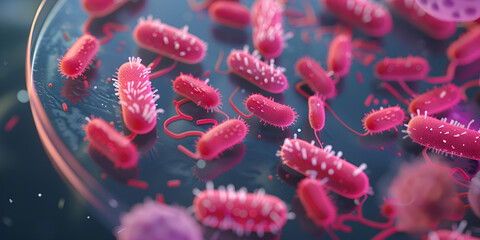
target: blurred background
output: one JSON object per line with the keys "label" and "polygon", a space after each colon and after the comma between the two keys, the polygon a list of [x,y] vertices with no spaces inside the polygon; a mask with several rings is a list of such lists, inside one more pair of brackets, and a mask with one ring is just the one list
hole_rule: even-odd
{"label": "blurred background", "polygon": [[0,17],[0,163],[0,240],[14,240],[33,239],[37,240],[58,239],[114,239],[111,231],[105,228],[98,220],[82,197],[67,186],[53,167],[42,145],[36,130],[32,116],[25,84],[25,59],[26,49],[30,28],[37,8],[41,0],[1,0]]}

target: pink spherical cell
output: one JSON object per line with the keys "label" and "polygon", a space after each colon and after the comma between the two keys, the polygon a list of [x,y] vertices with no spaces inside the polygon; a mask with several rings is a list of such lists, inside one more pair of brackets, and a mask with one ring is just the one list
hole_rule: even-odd
{"label": "pink spherical cell", "polygon": [[471,21],[475,20],[480,17],[480,0],[415,0],[418,5],[425,11],[431,15],[437,18],[445,21],[456,22],[462,22]]}
{"label": "pink spherical cell", "polygon": [[283,10],[283,5],[277,0],[257,0],[252,4],[251,12],[253,28],[253,43],[255,47],[265,59],[275,58],[281,55],[284,47],[284,32],[282,20]]}
{"label": "pink spherical cell", "polygon": [[319,96],[315,95],[312,96],[308,98],[308,103],[309,115],[308,115],[311,128],[315,130],[316,131],[320,131],[324,128],[325,124],[325,113],[324,100],[322,100]]}
{"label": "pink spherical cell", "polygon": [[245,104],[247,109],[256,116],[266,123],[270,124],[274,126],[283,128],[292,125],[295,121],[297,116],[295,111],[290,107],[276,102],[271,99],[264,96],[260,94],[252,94],[246,99]]}
{"label": "pink spherical cell", "polygon": [[327,73],[319,64],[309,57],[303,57],[296,61],[295,68],[296,72],[299,76],[303,78],[308,85],[313,91],[318,93],[321,96],[327,98],[333,98],[337,95],[335,86],[334,82],[331,78]]}
{"label": "pink spherical cell", "polygon": [[85,71],[92,62],[98,50],[99,44],[98,40],[93,36],[89,34],[84,34],[74,42],[74,43],[60,61],[59,66],[59,70],[62,75],[73,78],[76,78],[84,73]]}
{"label": "pink spherical cell", "polygon": [[349,73],[352,62],[352,46],[351,37],[345,34],[341,34],[334,37],[330,45],[327,58],[327,64],[328,70],[334,71],[337,77],[344,77]]}
{"label": "pink spherical cell", "polygon": [[450,109],[459,103],[461,99],[461,89],[457,86],[453,84],[448,84],[437,88],[433,89],[415,97],[410,103],[408,107],[408,112],[411,114],[424,114],[425,112],[429,115],[440,113]]}
{"label": "pink spherical cell", "polygon": [[200,62],[206,57],[207,45],[202,40],[188,32],[188,27],[186,26],[182,29],[178,29],[172,26],[160,22],[160,20],[154,20],[150,17],[146,18],[148,19],[140,18],[138,23],[133,32],[134,39],[139,46],[148,50],[184,63],[191,64],[195,64]]}
{"label": "pink spherical cell", "polygon": [[390,13],[387,8],[384,7],[373,1],[361,0],[320,0],[327,9],[327,11],[331,13],[344,22],[352,26],[357,28],[366,34],[373,37],[382,37],[391,31],[392,27],[392,18]]}
{"label": "pink spherical cell", "polygon": [[250,23],[250,18],[251,20],[249,9],[245,6],[237,2],[229,1],[216,1],[209,7],[208,12],[210,17],[214,22],[230,27],[239,29],[243,29],[247,27]]}
{"label": "pink spherical cell", "polygon": [[402,124],[405,119],[405,111],[398,106],[383,108],[377,110],[372,110],[370,113],[366,114],[365,118],[362,120],[364,128],[367,132],[372,134],[375,133],[382,133],[382,132],[396,127]]}
{"label": "pink spherical cell", "polygon": [[285,204],[282,200],[275,196],[266,194],[263,188],[254,193],[247,193],[246,188],[240,188],[237,192],[232,184],[226,187],[220,186],[218,190],[213,189],[211,182],[207,184],[207,190],[197,192],[193,203],[196,218],[206,226],[226,230],[232,230],[239,235],[248,235],[252,232],[256,232],[261,238],[264,233],[270,232],[275,234],[279,232],[285,224],[287,220],[287,209]]}
{"label": "pink spherical cell", "polygon": [[181,74],[173,82],[173,87],[174,91],[187,98],[190,99],[199,106],[200,106],[208,110],[213,110],[218,109],[221,104],[221,97],[217,89],[215,89],[211,86],[207,85],[207,81],[201,81],[201,80],[190,75]]}
{"label": "pink spherical cell", "polygon": [[464,216],[465,212],[462,201],[457,196],[455,183],[451,180],[449,172],[443,169],[423,164],[412,164],[402,167],[390,186],[389,191],[391,196],[395,201],[394,207],[397,217],[396,228],[401,231],[413,234],[419,233],[423,234],[428,231],[436,228],[438,221],[442,219],[459,220]]}
{"label": "pink spherical cell", "polygon": [[203,235],[201,227],[198,224],[190,215],[187,211],[179,207],[174,207],[158,203],[148,199],[142,204],[137,204],[127,213],[122,216],[120,220],[121,226],[117,227],[116,231],[117,240],[173,240],[203,240]]}
{"label": "pink spherical cell", "polygon": [[273,93],[283,93],[288,87],[287,77],[283,74],[284,69],[275,66],[272,58],[269,65],[259,59],[258,53],[253,55],[248,53],[247,49],[243,50],[232,50],[227,59],[227,63],[231,71],[255,85],[266,91]]}
{"label": "pink spherical cell", "polygon": [[105,16],[115,11],[122,6],[128,2],[130,1],[128,0],[82,0],[82,5],[85,11],[91,16],[97,18]]}
{"label": "pink spherical cell", "polygon": [[366,167],[366,163],[358,167],[340,158],[342,154],[340,150],[336,156],[330,145],[322,149],[305,141],[298,139],[290,139],[286,138],[281,148],[280,155],[283,163],[289,167],[302,174],[309,177],[319,179],[329,178],[325,185],[332,191],[347,198],[358,198],[366,194],[369,188],[369,180],[367,176],[363,171]]}
{"label": "pink spherical cell", "polygon": [[440,120],[427,116],[416,116],[411,119],[408,124],[407,132],[412,141],[431,149],[458,156],[478,160],[480,160],[480,133],[474,130],[469,129],[463,125],[453,120],[449,122],[445,119]]}
{"label": "pink spherical cell", "polygon": [[441,20],[434,17],[430,14],[424,11],[415,1],[409,0],[388,0],[386,1],[392,10],[398,14],[412,25],[429,36],[435,39],[442,40],[446,39],[454,35],[457,29],[457,24],[454,22]]}
{"label": "pink spherical cell", "polygon": [[414,56],[405,57],[391,58],[387,57],[379,61],[374,67],[374,71],[375,77],[381,80],[388,81],[411,81],[418,80],[426,78],[430,70],[430,66],[428,62],[425,58]]}
{"label": "pink spherical cell", "polygon": [[469,192],[468,193],[468,198],[471,208],[477,217],[480,217],[480,173],[477,173],[474,178],[471,179]]}
{"label": "pink spherical cell", "polygon": [[86,134],[86,138],[90,141],[90,145],[99,151],[111,161],[116,168],[120,168],[127,169],[136,167],[138,164],[138,153],[136,147],[124,136],[114,129],[112,125],[109,124],[102,119],[98,118],[94,118],[92,119],[86,119],[90,121],[84,128]]}
{"label": "pink spherical cell", "polygon": [[[447,55],[449,59],[453,62],[457,63],[459,65],[464,65],[472,63],[480,58],[480,48],[478,43],[480,42],[480,25],[472,28],[462,35],[447,48]],[[478,5],[480,8],[480,1]]]}
{"label": "pink spherical cell", "polygon": [[230,119],[218,125],[213,127],[200,137],[197,144],[197,152],[202,160],[210,160],[218,156],[223,152],[244,140],[246,135],[248,131],[248,126],[243,120],[237,119]]}
{"label": "pink spherical cell", "polygon": [[336,219],[336,209],[331,200],[331,197],[328,196],[326,192],[326,188],[324,184],[318,180],[309,178],[305,178],[298,184],[297,191],[298,196],[301,202],[305,209],[307,216],[318,226],[322,227],[326,227],[334,223]]}
{"label": "pink spherical cell", "polygon": [[141,62],[140,58],[131,57],[128,62],[124,63],[117,71],[117,79],[114,80],[114,85],[116,88],[116,93],[119,97],[119,102],[122,106],[123,119],[128,129],[133,132],[139,134],[145,134],[151,131],[156,126],[157,120],[157,113],[155,101],[159,99],[159,96],[152,89],[151,83],[149,78],[150,68],[145,67]]}

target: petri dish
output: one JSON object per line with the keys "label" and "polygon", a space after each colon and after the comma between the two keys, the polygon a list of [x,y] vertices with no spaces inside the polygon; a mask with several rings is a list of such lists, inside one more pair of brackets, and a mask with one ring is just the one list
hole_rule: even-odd
{"label": "petri dish", "polygon": [[[27,85],[33,114],[39,135],[54,165],[62,177],[91,204],[107,227],[113,230],[119,223],[119,217],[135,204],[162,193],[166,203],[190,207],[193,200],[192,188],[205,189],[205,181],[212,180],[216,186],[232,184],[238,188],[245,187],[250,191],[261,188],[285,201],[290,211],[296,213],[297,219],[287,221],[280,235],[269,238],[292,239],[318,239],[326,233],[310,223],[295,194],[295,188],[279,179],[286,170],[279,166],[280,158],[275,155],[285,139],[297,134],[298,138],[310,141],[316,139],[309,125],[307,100],[295,91],[295,84],[301,80],[294,71],[294,64],[301,56],[309,56],[325,65],[331,34],[315,35],[320,26],[295,27],[285,22],[285,32],[293,32],[293,38],[288,40],[283,53],[276,61],[277,65],[285,67],[290,86],[284,94],[270,94],[231,74],[220,74],[215,71],[215,64],[220,51],[227,53],[232,49],[241,49],[246,45],[253,49],[251,28],[235,30],[213,23],[205,11],[193,12],[186,1],[131,1],[109,16],[93,20],[89,29],[93,35],[103,39],[101,25],[111,21],[128,27],[129,31],[117,31],[109,42],[101,46],[91,69],[87,71],[85,79],[68,80],[58,72],[58,60],[82,33],[89,17],[81,8],[80,1],[56,0],[44,0],[39,8],[31,30],[27,54]],[[111,80],[117,68],[132,56],[141,57],[145,64],[153,61],[156,55],[137,46],[131,33],[139,18],[150,15],[178,28],[188,25],[189,31],[208,43],[207,57],[201,63],[192,65],[179,63],[172,71],[152,81],[152,86],[159,90],[160,99],[156,104],[165,111],[158,116],[156,129],[136,142],[141,150],[138,169],[123,171],[113,168],[106,160],[89,149],[82,126],[88,122],[84,119],[93,115],[114,123],[116,129],[128,134],[122,122],[121,109]],[[163,121],[176,114],[172,100],[182,99],[172,89],[172,81],[181,73],[189,73],[204,80],[209,73],[210,83],[222,93],[223,111],[232,118],[238,116],[228,104],[228,98],[238,85],[242,88],[233,100],[239,107],[244,98],[253,93],[260,93],[295,108],[298,117],[294,125],[283,130],[260,122],[258,118],[247,119],[250,130],[244,143],[227,152],[215,165],[189,158],[176,149],[179,144],[194,150],[196,136],[179,140],[170,138],[163,130]],[[383,221],[378,209],[388,192],[388,187],[402,163],[420,160],[422,149],[408,139],[402,139],[403,134],[394,130],[380,134],[360,137],[348,131],[327,112],[326,127],[320,134],[321,141],[344,153],[343,157],[356,166],[365,163],[369,166],[365,171],[369,177],[374,194],[363,204],[365,218]],[[381,87],[381,81],[374,78],[372,68],[355,59],[348,75],[337,83],[338,96],[328,102],[334,110],[350,127],[360,131],[362,127],[361,119],[371,110],[390,105],[406,106]],[[383,51],[370,52],[377,61],[385,56],[405,56],[412,54],[425,57],[433,68],[429,75],[443,75],[448,62],[445,52],[450,42],[457,38],[462,30],[458,30],[456,36],[446,41],[438,41],[428,38],[394,15],[394,30],[382,39],[371,39],[356,30],[353,37],[379,43]],[[460,103],[442,116],[467,123],[472,119],[479,119],[478,92],[468,91],[469,101]],[[478,161],[448,156],[435,155],[473,175],[480,169]],[[454,83],[461,84],[478,77],[477,67],[480,63],[458,68]],[[213,118],[222,121],[226,117],[217,113],[208,113],[191,103],[186,105],[184,111],[196,119]],[[334,17],[325,12],[316,1],[312,6],[321,25],[326,26],[337,23]],[[177,132],[192,130],[206,131],[210,126],[198,126],[193,122],[183,121],[170,125],[171,130]],[[370,239],[378,230],[352,223],[355,236],[360,239]],[[353,211],[355,202],[335,195],[335,203],[341,212]],[[422,92],[433,86],[420,81],[409,84],[416,92]],[[287,3],[288,9],[304,10],[300,0]],[[227,231],[221,233],[224,239],[246,239]],[[174,188],[168,187],[167,182],[174,179],[181,180],[181,186]],[[157,69],[170,66],[173,61],[165,57]],[[217,229],[205,228],[206,239],[214,235]],[[390,239],[412,239],[407,234],[397,234]],[[364,102],[370,94],[375,98],[368,107]],[[348,239],[351,235],[336,231],[340,238]],[[466,215],[470,223],[479,224],[472,215]],[[453,222],[441,222],[442,228],[449,228]],[[480,121],[472,123],[471,128],[480,128]],[[220,69],[228,68],[223,60]],[[253,1],[242,1],[248,7]],[[142,183],[147,183],[149,188],[142,188]],[[63,103],[69,109],[64,112]]]}

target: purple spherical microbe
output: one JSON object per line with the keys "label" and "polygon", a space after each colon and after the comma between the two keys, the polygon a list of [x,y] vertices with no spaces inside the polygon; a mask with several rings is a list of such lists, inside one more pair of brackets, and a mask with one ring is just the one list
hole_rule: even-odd
{"label": "purple spherical microbe", "polygon": [[416,1],[424,11],[437,18],[444,21],[459,22],[473,21],[480,17],[480,0],[416,0]]}
{"label": "purple spherical microbe", "polygon": [[180,207],[174,207],[158,203],[148,199],[142,204],[138,204],[133,207],[129,213],[124,214],[121,218],[121,225],[115,231],[118,240],[195,240],[203,240],[202,231],[198,223],[192,218],[190,214]]}
{"label": "purple spherical microbe", "polygon": [[480,217],[480,172],[479,172],[471,179],[470,188],[468,194],[468,198],[471,208],[477,217]]}

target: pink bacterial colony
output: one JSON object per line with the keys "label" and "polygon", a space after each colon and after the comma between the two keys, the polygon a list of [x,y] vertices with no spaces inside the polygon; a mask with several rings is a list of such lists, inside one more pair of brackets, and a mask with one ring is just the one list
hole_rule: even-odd
{"label": "pink bacterial colony", "polygon": [[[102,46],[112,39],[115,31],[129,31],[136,47],[156,56],[144,64],[140,57],[130,57],[118,67],[113,83],[118,100],[118,117],[124,127],[122,132],[102,118],[86,117],[87,123],[83,128],[89,151],[99,155],[91,160],[102,159],[113,167],[107,173],[121,172],[129,176],[126,185],[148,190],[149,184],[138,179],[139,159],[155,145],[158,137],[165,133],[174,140],[197,136],[196,144],[174,143],[182,154],[177,161],[196,161],[193,174],[200,181],[210,181],[241,164],[252,144],[282,144],[276,154],[280,179],[296,188],[294,197],[304,211],[302,227],[309,222],[338,240],[334,231],[351,232],[352,228],[346,222],[355,221],[381,231],[371,239],[382,240],[398,232],[419,236],[429,240],[454,239],[479,239],[471,236],[463,220],[451,231],[443,228],[444,221],[461,221],[469,210],[480,218],[480,173],[430,160],[427,153],[429,149],[441,154],[480,161],[480,132],[471,127],[473,123],[440,118],[450,110],[461,108],[468,99],[467,90],[480,85],[477,79],[457,85],[456,74],[480,59],[480,26],[473,22],[461,24],[466,30],[455,39],[459,22],[472,21],[480,17],[480,0],[370,0],[318,0],[319,6],[339,21],[333,26],[322,26],[314,30],[306,28],[285,33],[285,29],[316,26],[320,22],[308,2],[301,2],[304,12],[294,8],[292,1],[273,0],[237,1],[203,0],[187,0],[196,20],[222,26],[219,31],[251,32],[250,44],[255,49],[251,54],[247,44],[242,51],[221,43],[211,51],[200,37],[205,34],[196,28],[177,27],[181,22],[140,17],[133,28],[110,22],[109,16],[136,3],[123,0],[82,0],[81,4],[88,17],[82,34],[72,42],[59,63],[58,71],[70,81],[62,90],[62,96],[70,96],[81,85],[86,92],[94,84],[90,78],[90,69],[97,70],[110,63],[95,58],[109,50]],[[162,194],[157,194],[157,201],[148,200],[135,206],[121,217],[115,234],[118,240],[201,240],[205,235],[199,223],[206,227],[234,233],[240,237],[272,235],[278,240],[284,227],[295,214],[289,212],[290,204],[261,188],[250,194],[245,187],[237,189],[231,184],[213,189],[213,182],[207,182],[205,190],[193,189],[194,197],[190,210],[166,205]],[[424,147],[423,156],[426,162],[403,165],[386,189],[388,193],[375,193],[376,184],[371,184],[371,179],[378,178],[363,162],[381,161],[360,155],[353,156],[348,149],[345,155],[356,159],[351,162],[344,159],[342,150],[335,152],[331,145],[324,145],[321,139],[338,132],[330,126],[331,116],[348,129],[357,134],[360,145],[368,141],[380,142],[382,151],[399,147],[385,144],[390,138],[398,140],[397,127],[406,126],[402,131],[416,146]],[[394,27],[391,10],[434,41],[451,41],[443,55],[450,63],[440,67],[446,76],[429,77],[438,66],[422,53],[403,53],[399,56],[387,56],[382,47]],[[366,129],[364,133],[356,132],[338,117],[332,109],[343,111],[337,104],[346,89],[357,86],[359,94],[365,85],[356,85],[348,79],[354,58],[361,54],[367,61],[359,62],[371,75],[356,72],[359,84],[368,78],[380,80],[372,84],[399,99],[400,105],[388,105],[389,97],[379,97],[381,90],[368,95],[363,106],[382,105],[353,120]],[[379,212],[387,220],[369,221],[362,212],[364,204],[373,194],[387,194]],[[229,73],[247,83],[231,83],[238,85],[229,98],[230,106],[222,108],[222,92],[230,92],[221,75]],[[152,86],[156,77],[171,85],[168,89],[176,95],[162,102],[157,101],[160,97]],[[302,110],[298,116],[287,92],[295,74],[299,80],[295,87],[303,104],[294,106]],[[307,141],[312,135],[288,137],[293,129],[301,133],[297,120],[313,129],[315,140]],[[183,179],[174,177],[160,185],[182,191],[189,183]],[[100,40],[88,30],[101,18],[104,38]],[[293,46],[295,51],[287,47],[286,39],[297,36],[310,46]],[[334,34],[327,50],[319,44],[322,34]],[[259,153],[252,168],[261,171],[267,159]],[[219,71],[226,45],[230,51],[226,61],[228,72]],[[154,72],[164,57],[174,62],[170,67]],[[234,97],[237,92],[244,98],[244,110],[236,108]],[[163,120],[164,132],[156,132],[161,113],[172,114]],[[74,104],[64,102],[58,104],[65,112],[76,111]],[[178,128],[197,127],[210,124],[208,128],[177,133]],[[421,93],[417,83],[420,79],[425,84],[436,84]],[[209,58],[220,53],[214,74]],[[325,59],[315,60],[307,55],[325,52]],[[353,210],[343,211],[341,201],[354,204]],[[82,93],[82,97],[74,98],[76,104],[89,94]],[[267,174],[273,186],[277,176]],[[396,157],[400,162],[403,153],[398,152]],[[64,32],[65,41],[70,41],[68,33]],[[171,104],[168,110],[157,107]],[[173,126],[179,120],[187,124]],[[202,69],[201,76],[192,69]],[[340,133],[336,138],[347,141]],[[296,64],[285,64],[287,58]],[[267,182],[254,182],[268,187]],[[310,39],[313,32],[317,44]],[[233,176],[232,181],[244,181]],[[119,55],[125,42],[117,50]],[[396,91],[399,85],[404,92]]]}

